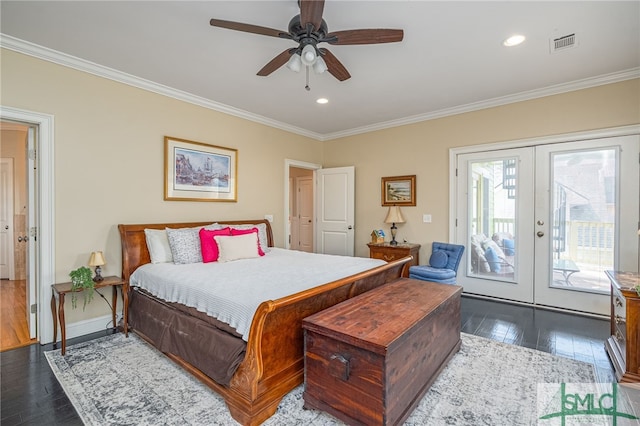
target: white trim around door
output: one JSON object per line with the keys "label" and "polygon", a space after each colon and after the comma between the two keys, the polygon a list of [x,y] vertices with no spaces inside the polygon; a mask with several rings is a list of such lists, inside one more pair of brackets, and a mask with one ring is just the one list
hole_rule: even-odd
{"label": "white trim around door", "polygon": [[28,226],[36,228],[38,243],[38,253],[39,261],[36,276],[38,300],[37,306],[38,326],[38,334],[41,345],[53,341],[53,323],[50,310],[51,286],[55,281],[55,254],[54,187],[54,116],[47,114],[23,110],[7,106],[0,106],[0,119],[19,122],[38,127],[38,139],[36,159],[38,170],[38,206],[39,212],[37,222]]}

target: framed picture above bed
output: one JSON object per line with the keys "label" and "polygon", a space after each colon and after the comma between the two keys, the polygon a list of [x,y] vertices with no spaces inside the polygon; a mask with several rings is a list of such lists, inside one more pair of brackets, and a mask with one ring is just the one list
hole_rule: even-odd
{"label": "framed picture above bed", "polygon": [[382,206],[416,206],[416,175],[409,175],[405,176],[382,177],[381,184]]}
{"label": "framed picture above bed", "polygon": [[237,202],[237,158],[238,154],[236,149],[223,147],[165,136],[165,200],[186,201],[216,201]]}

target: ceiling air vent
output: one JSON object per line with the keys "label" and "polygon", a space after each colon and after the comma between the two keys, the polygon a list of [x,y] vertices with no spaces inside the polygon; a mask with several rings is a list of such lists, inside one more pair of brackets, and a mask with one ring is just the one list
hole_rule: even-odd
{"label": "ceiling air vent", "polygon": [[576,42],[576,37],[575,33],[556,38],[550,39],[550,50],[552,54],[559,51],[568,49],[576,47],[577,43]]}

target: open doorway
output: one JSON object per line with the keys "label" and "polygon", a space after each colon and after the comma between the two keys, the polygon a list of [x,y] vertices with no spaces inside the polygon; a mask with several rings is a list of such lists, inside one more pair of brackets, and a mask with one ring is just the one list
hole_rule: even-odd
{"label": "open doorway", "polygon": [[289,175],[290,185],[289,213],[291,230],[290,237],[290,249],[308,252],[314,252],[314,233],[315,229],[314,224],[314,197],[313,170],[291,167]]}
{"label": "open doorway", "polygon": [[1,162],[0,197],[2,201],[0,209],[0,253],[0,301],[2,313],[0,327],[3,331],[0,342],[0,351],[6,350],[31,344],[37,342],[35,334],[30,332],[30,292],[28,276],[28,243],[29,183],[28,168],[28,139],[33,133],[28,125],[16,122],[0,121],[0,128],[2,144],[0,151]]}
{"label": "open doorway", "polygon": [[285,240],[284,248],[311,252],[315,252],[315,181],[315,171],[321,169],[322,165],[287,159],[285,163],[285,177],[284,181],[285,187],[285,210],[286,214],[285,221]]}

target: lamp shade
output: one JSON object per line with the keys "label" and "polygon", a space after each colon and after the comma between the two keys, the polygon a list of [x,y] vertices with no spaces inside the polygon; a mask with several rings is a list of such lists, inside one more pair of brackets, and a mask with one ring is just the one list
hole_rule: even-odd
{"label": "lamp shade", "polygon": [[298,72],[300,71],[302,63],[300,54],[295,53],[293,54],[292,54],[286,65],[291,71]]}
{"label": "lamp shade", "polygon": [[95,251],[97,252],[92,252],[90,259],[89,265],[92,266],[102,266],[106,264],[102,251]]}
{"label": "lamp shade", "polygon": [[406,221],[405,220],[398,206],[390,206],[386,217],[384,222],[387,223],[403,223]]}
{"label": "lamp shade", "polygon": [[316,62],[317,56],[315,48],[312,44],[306,44],[302,50],[301,56],[301,60],[304,65],[309,66],[313,65]]}
{"label": "lamp shade", "polygon": [[327,66],[325,62],[321,56],[318,56],[316,61],[313,65],[313,69],[316,74],[320,74],[324,73],[327,69]]}

